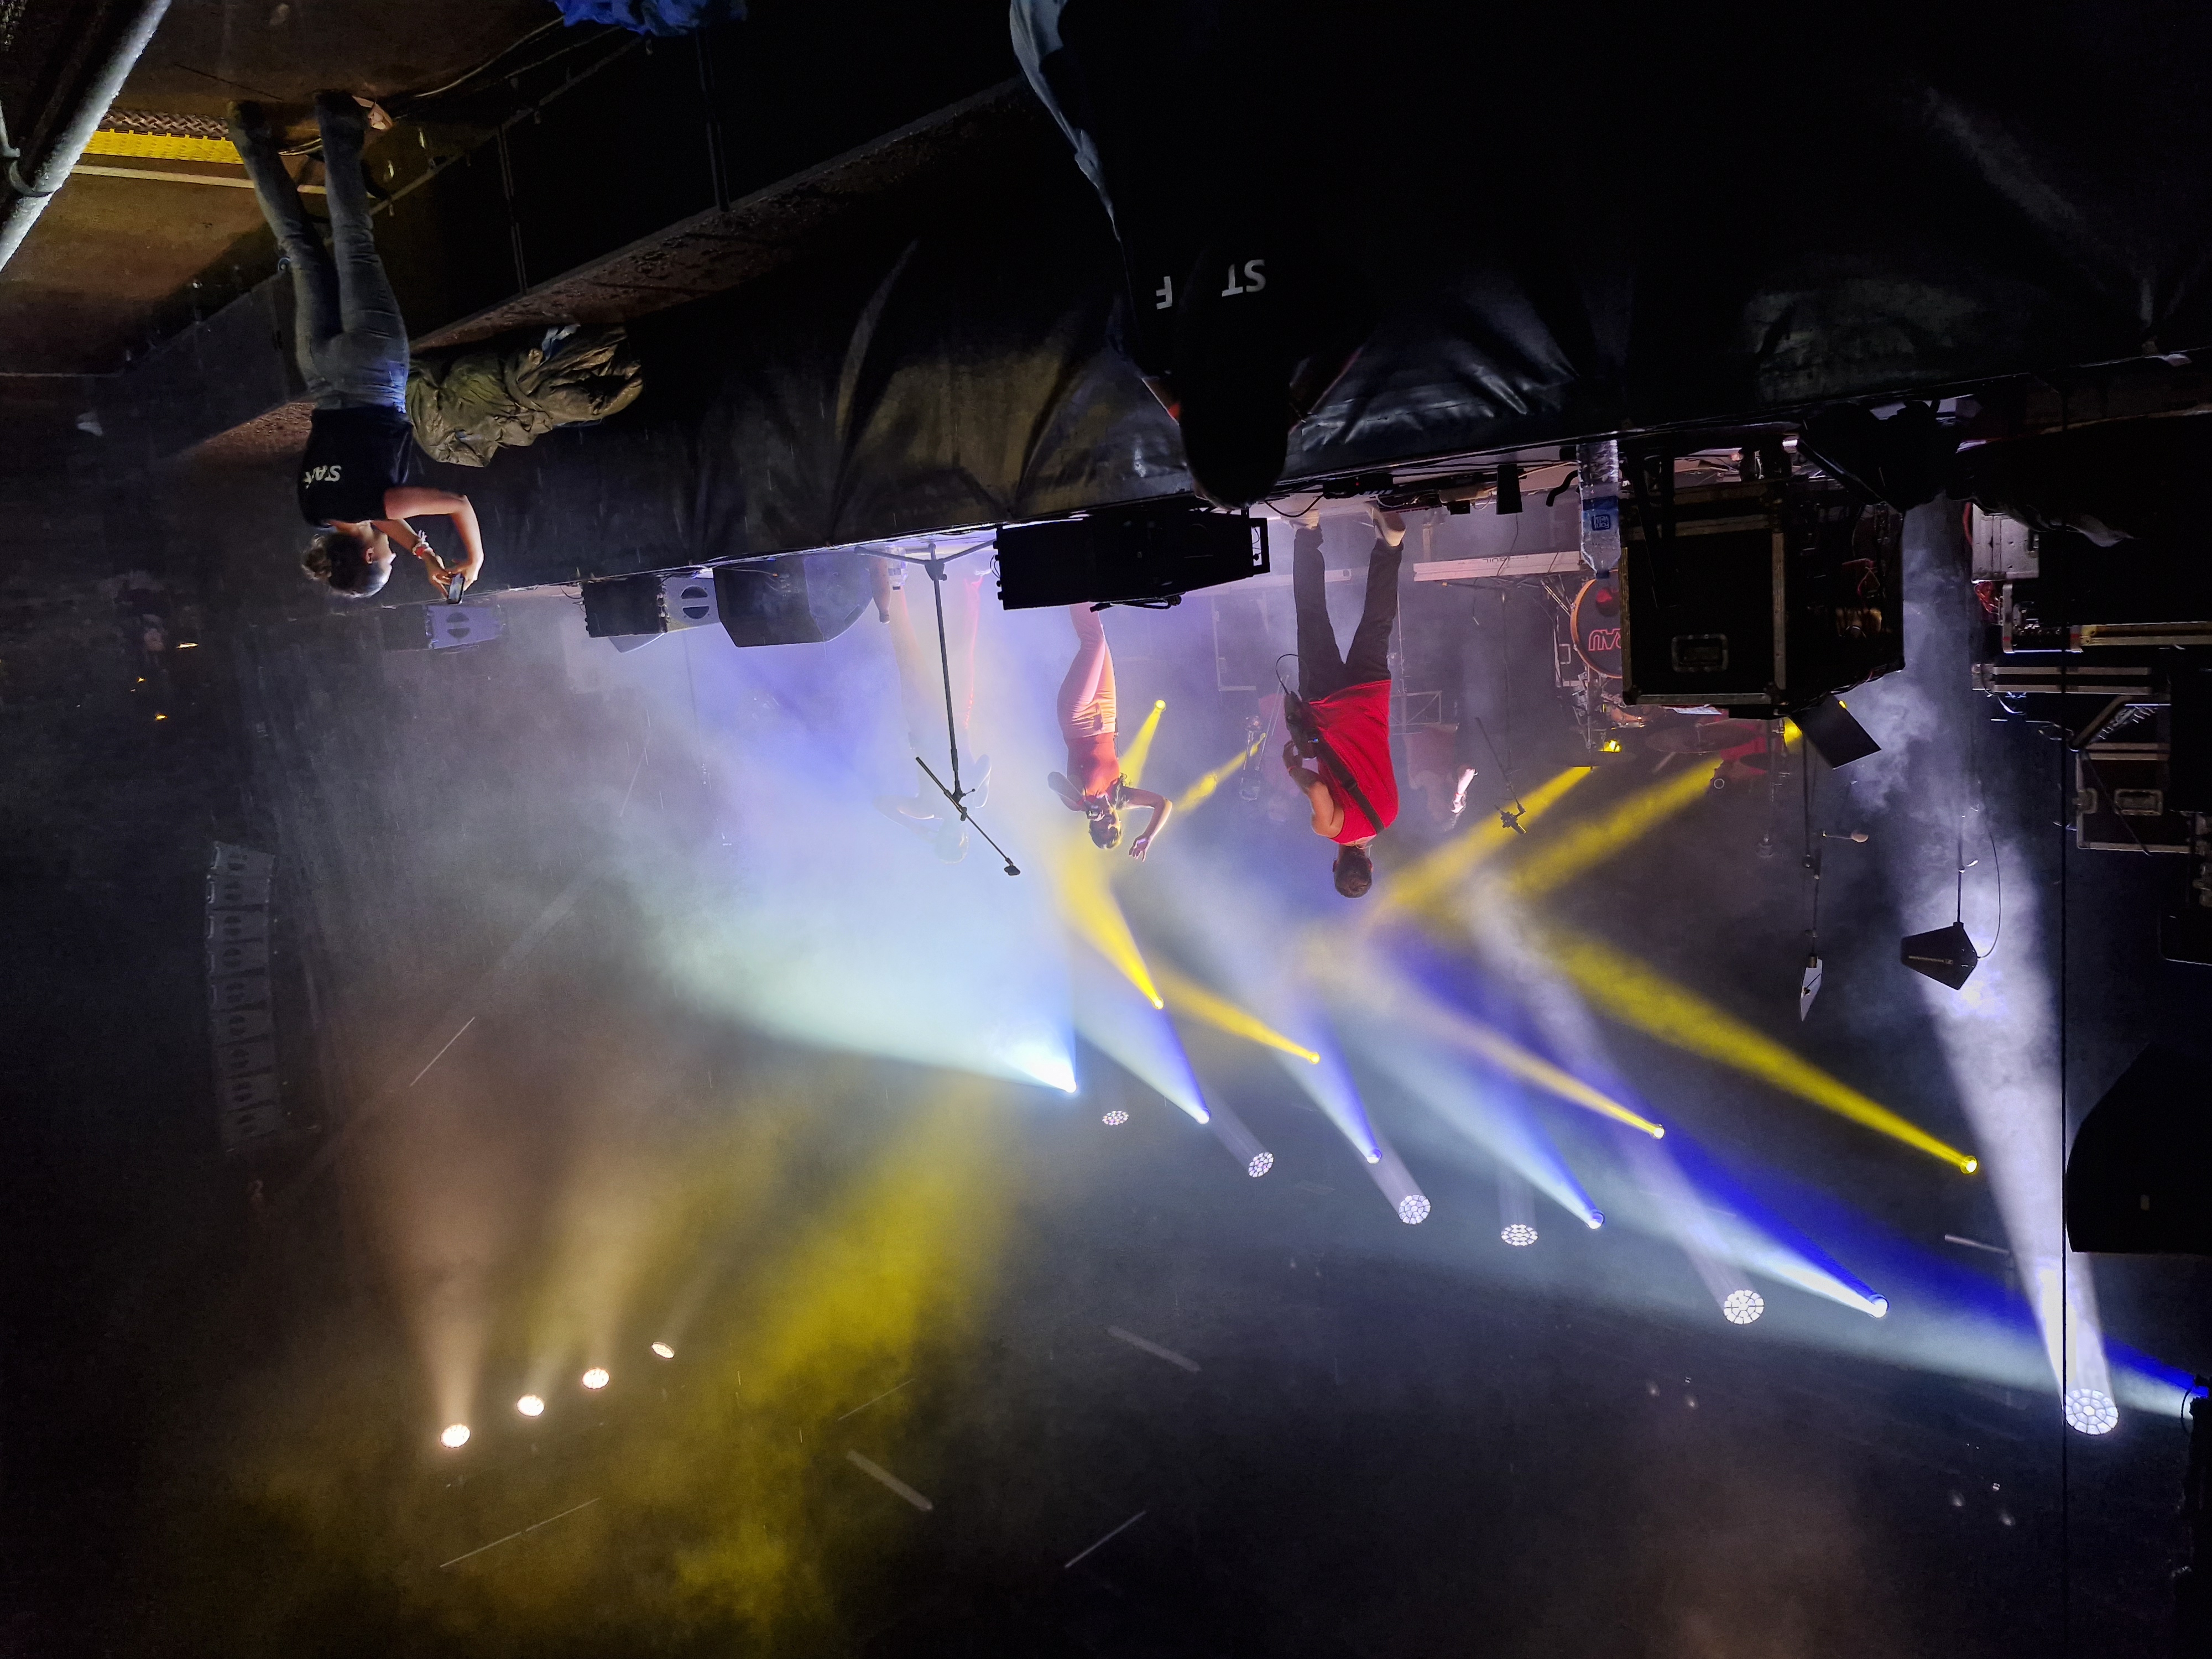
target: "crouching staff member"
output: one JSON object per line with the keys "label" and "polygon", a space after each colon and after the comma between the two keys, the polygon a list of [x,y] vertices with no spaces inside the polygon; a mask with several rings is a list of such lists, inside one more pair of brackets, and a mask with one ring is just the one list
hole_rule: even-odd
{"label": "crouching staff member", "polygon": [[[319,528],[301,561],[305,569],[340,594],[361,599],[379,592],[388,578],[397,546],[421,559],[432,585],[449,598],[478,579],[483,556],[478,520],[465,496],[413,484],[414,447],[404,399],[410,360],[405,327],[376,252],[360,159],[367,118],[356,99],[325,91],[314,100],[325,168],[333,247],[326,252],[285,168],[264,111],[251,103],[233,106],[230,134],[252,181],[262,211],[290,265],[295,304],[295,352],[314,407],[308,444],[301,465],[297,495],[304,517]],[[447,566],[406,520],[432,514],[451,518],[460,548],[460,562]]]}
{"label": "crouching staff member", "polygon": [[1376,836],[1398,816],[1398,796],[1389,744],[1389,638],[1397,614],[1403,523],[1395,514],[1384,514],[1370,556],[1364,608],[1348,652],[1340,656],[1327,609],[1325,576],[1317,516],[1310,514],[1294,538],[1293,582],[1300,683],[1297,696],[1285,698],[1285,714],[1293,732],[1282,753],[1287,772],[1310,802],[1313,831],[1340,844],[1333,867],[1336,890],[1346,898],[1364,896],[1373,883],[1371,849]]}
{"label": "crouching staff member", "polygon": [[1074,659],[1057,696],[1057,713],[1068,750],[1067,773],[1049,775],[1048,782],[1066,807],[1085,814],[1092,840],[1101,849],[1112,850],[1121,835],[1119,811],[1127,805],[1150,811],[1146,830],[1131,844],[1128,855],[1141,861],[1170,816],[1173,805],[1158,793],[1132,787],[1122,777],[1116,747],[1116,696],[1113,664],[1101,617],[1085,604],[1068,608],[1078,642]]}

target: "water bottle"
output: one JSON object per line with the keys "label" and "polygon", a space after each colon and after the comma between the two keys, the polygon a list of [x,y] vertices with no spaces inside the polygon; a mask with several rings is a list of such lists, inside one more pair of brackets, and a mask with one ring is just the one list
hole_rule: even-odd
{"label": "water bottle", "polygon": [[1578,450],[1582,557],[1585,565],[1595,574],[1608,574],[1618,566],[1621,552],[1619,448],[1616,441],[1610,438],[1581,444]]}

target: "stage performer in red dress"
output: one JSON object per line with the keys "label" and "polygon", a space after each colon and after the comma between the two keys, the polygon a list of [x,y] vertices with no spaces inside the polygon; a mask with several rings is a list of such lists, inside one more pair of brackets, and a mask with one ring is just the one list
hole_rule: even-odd
{"label": "stage performer in red dress", "polygon": [[1318,517],[1310,514],[1294,538],[1292,578],[1299,666],[1299,694],[1285,704],[1292,734],[1282,753],[1287,772],[1310,802],[1313,832],[1339,843],[1333,867],[1336,890],[1346,898],[1364,896],[1373,883],[1373,841],[1398,815],[1398,795],[1389,744],[1389,638],[1398,611],[1398,584],[1405,526],[1397,514],[1378,514],[1378,537],[1370,553],[1364,606],[1348,651],[1340,656],[1328,612]]}

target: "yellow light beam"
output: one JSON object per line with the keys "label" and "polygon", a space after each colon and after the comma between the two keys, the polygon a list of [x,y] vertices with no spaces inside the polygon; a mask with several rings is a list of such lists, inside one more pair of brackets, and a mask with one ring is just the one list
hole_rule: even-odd
{"label": "yellow light beam", "polygon": [[1706,794],[1720,763],[1691,767],[1633,793],[1596,818],[1577,824],[1522,860],[1506,879],[1511,892],[1524,900],[1547,895],[1632,843]]}
{"label": "yellow light beam", "polygon": [[1559,1098],[1637,1129],[1657,1139],[1665,1134],[1663,1127],[1632,1111],[1578,1078],[1524,1048],[1493,1029],[1464,1017],[1450,1017],[1437,1023],[1439,1033],[1503,1072],[1523,1079]]}
{"label": "yellow light beam", "polygon": [[1056,860],[1056,891],[1063,914],[1072,927],[1127,977],[1157,1009],[1164,1006],[1159,991],[1108,882],[1111,862],[1085,839],[1067,848]]}
{"label": "yellow light beam", "polygon": [[[1492,817],[1395,873],[1385,889],[1385,909],[1431,911],[1473,871],[1522,838]],[[1526,828],[1594,772],[1593,767],[1581,766],[1566,769],[1522,798],[1522,824]]]}
{"label": "yellow light beam", "polygon": [[1243,766],[1249,750],[1241,748],[1236,754],[1194,781],[1175,802],[1176,811],[1186,812],[1211,797],[1219,787]]}
{"label": "yellow light beam", "polygon": [[1575,983],[1597,1011],[1677,1048],[1725,1065],[1971,1173],[1978,1169],[1978,1159],[1948,1145],[1637,959],[1587,938],[1549,929],[1543,937],[1548,957]]}
{"label": "yellow light beam", "polygon": [[1664,1127],[1630,1109],[1587,1082],[1532,1051],[1491,1025],[1439,1000],[1414,983],[1386,955],[1340,946],[1311,962],[1312,969],[1368,1002],[1378,1016],[1401,1021],[1415,1031],[1474,1054],[1494,1067],[1568,1102],[1657,1138],[1664,1138]]}
{"label": "yellow light beam", "polygon": [[1138,786],[1165,706],[1164,700],[1155,702],[1121,757],[1121,775],[1132,787]]}
{"label": "yellow light beam", "polygon": [[1224,1032],[1293,1055],[1313,1064],[1319,1064],[1318,1054],[1277,1031],[1258,1018],[1170,969],[1163,969],[1159,978],[1176,1009]]}

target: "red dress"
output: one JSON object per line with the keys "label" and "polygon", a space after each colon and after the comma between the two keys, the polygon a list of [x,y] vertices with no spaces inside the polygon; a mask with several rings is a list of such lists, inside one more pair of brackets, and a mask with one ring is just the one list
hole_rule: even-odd
{"label": "red dress", "polygon": [[1379,823],[1371,823],[1325,760],[1318,769],[1343,814],[1343,824],[1331,839],[1341,844],[1363,840],[1389,826],[1398,815],[1398,794],[1389,744],[1390,682],[1385,679],[1353,685],[1310,703],[1316,726],[1335,761],[1382,817]]}

